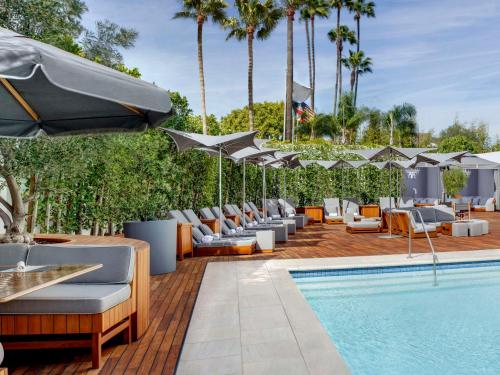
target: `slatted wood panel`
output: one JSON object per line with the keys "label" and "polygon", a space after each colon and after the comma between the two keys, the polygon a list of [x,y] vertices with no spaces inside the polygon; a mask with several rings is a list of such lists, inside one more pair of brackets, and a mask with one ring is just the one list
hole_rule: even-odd
{"label": "slatted wood panel", "polygon": [[[378,238],[378,234],[347,234],[344,225],[316,225],[305,227],[272,254],[255,254],[248,256],[232,256],[189,258],[177,263],[177,271],[170,274],[151,277],[151,302],[150,309],[151,325],[140,340],[129,345],[111,343],[106,346],[103,352],[103,364],[100,374],[172,374],[174,371],[206,264],[212,261],[239,261],[263,259],[307,258],[371,255],[401,253],[407,252],[407,238],[387,240]],[[45,373],[49,374],[98,373],[90,370],[90,356],[87,351],[75,350],[51,351],[23,353],[7,353],[7,364],[11,374],[24,374]],[[442,235],[432,240],[437,251],[450,251],[500,248],[500,213],[473,213],[473,217],[489,219],[491,234],[486,236],[457,238]],[[429,251],[425,239],[415,239],[413,243],[414,251]]]}

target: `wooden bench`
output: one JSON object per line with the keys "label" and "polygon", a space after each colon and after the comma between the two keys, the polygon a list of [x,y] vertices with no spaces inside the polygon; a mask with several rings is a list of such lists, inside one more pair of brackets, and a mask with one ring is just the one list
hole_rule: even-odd
{"label": "wooden bench", "polygon": [[78,244],[123,245],[137,245],[134,249],[135,258],[132,279],[129,285],[131,292],[129,298],[105,311],[97,313],[48,314],[44,313],[26,314],[18,314],[6,313],[0,314],[0,333],[2,337],[2,344],[6,350],[34,349],[81,348],[86,347],[91,348],[92,356],[92,367],[98,369],[101,365],[101,357],[102,345],[120,333],[125,343],[137,340],[146,330],[149,325],[149,245],[142,241],[133,240],[110,237],[104,238],[85,236],[66,236],[72,245]]}

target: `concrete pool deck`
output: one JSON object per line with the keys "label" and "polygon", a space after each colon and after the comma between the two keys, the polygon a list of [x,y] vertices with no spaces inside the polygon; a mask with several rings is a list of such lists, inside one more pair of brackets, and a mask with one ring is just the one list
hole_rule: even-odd
{"label": "concrete pool deck", "polygon": [[[341,375],[350,373],[334,344],[311,308],[298,289],[288,271],[378,266],[427,264],[432,262],[431,254],[415,254],[409,259],[406,254],[351,257],[294,259],[224,262],[208,263],[193,312],[177,369],[177,374],[277,374],[332,374]],[[500,259],[500,250],[478,250],[474,251],[438,252],[439,262],[461,262]]]}

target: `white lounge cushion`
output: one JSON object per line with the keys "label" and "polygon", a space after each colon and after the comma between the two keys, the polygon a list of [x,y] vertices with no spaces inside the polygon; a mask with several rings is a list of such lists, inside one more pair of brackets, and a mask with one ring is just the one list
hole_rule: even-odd
{"label": "white lounge cushion", "polygon": [[414,233],[423,233],[426,229],[428,233],[429,232],[435,232],[436,230],[436,226],[431,224],[426,224],[424,225],[420,224],[416,224],[414,228]]}
{"label": "white lounge cushion", "polygon": [[380,224],[379,222],[370,220],[364,220],[362,221],[353,221],[348,223],[347,226],[352,228],[363,229],[363,228],[370,229],[374,229],[379,228]]}

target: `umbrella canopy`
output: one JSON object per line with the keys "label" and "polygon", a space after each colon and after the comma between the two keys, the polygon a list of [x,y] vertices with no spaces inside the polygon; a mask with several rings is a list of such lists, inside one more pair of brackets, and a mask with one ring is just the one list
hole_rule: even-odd
{"label": "umbrella canopy", "polygon": [[208,152],[212,151],[212,152],[221,150],[225,156],[229,156],[249,147],[258,151],[259,149],[255,139],[256,131],[242,132],[225,135],[217,136],[186,132],[173,129],[161,128],[163,130],[173,139],[179,151],[183,151],[191,149],[200,149]]}
{"label": "umbrella canopy", "polygon": [[349,152],[357,154],[368,160],[372,161],[385,156],[398,156],[407,159],[412,159],[421,153],[425,153],[434,149],[430,148],[400,148],[391,146],[387,146],[382,148],[355,150],[349,151]]}
{"label": "umbrella canopy", "polygon": [[172,106],[168,93],[154,85],[46,44],[28,38],[0,27],[0,117],[0,136],[13,137],[33,137],[43,132],[50,136],[118,131],[139,131],[159,124],[171,114]]}
{"label": "umbrella canopy", "polygon": [[[227,135],[216,136],[185,132],[173,129],[161,128],[164,131],[173,139],[179,151],[183,151],[191,149],[198,149],[213,154],[217,151],[219,160],[218,162],[219,192],[219,217],[222,217],[222,156],[231,157],[229,156],[245,149],[254,149],[259,152],[259,142],[255,139],[256,131],[235,133]],[[219,236],[222,237],[222,225],[220,225]]]}
{"label": "umbrella canopy", "polygon": [[415,164],[422,163],[427,163],[432,165],[436,165],[442,163],[450,161],[456,161],[460,162],[462,158],[469,152],[464,151],[462,152],[440,153],[424,153],[417,155],[415,160]]}
{"label": "umbrella canopy", "polygon": [[439,164],[439,166],[454,166],[459,167],[465,169],[496,169],[500,167],[500,164],[487,160],[477,156],[463,156],[459,162],[455,160],[450,160],[443,163]]}

